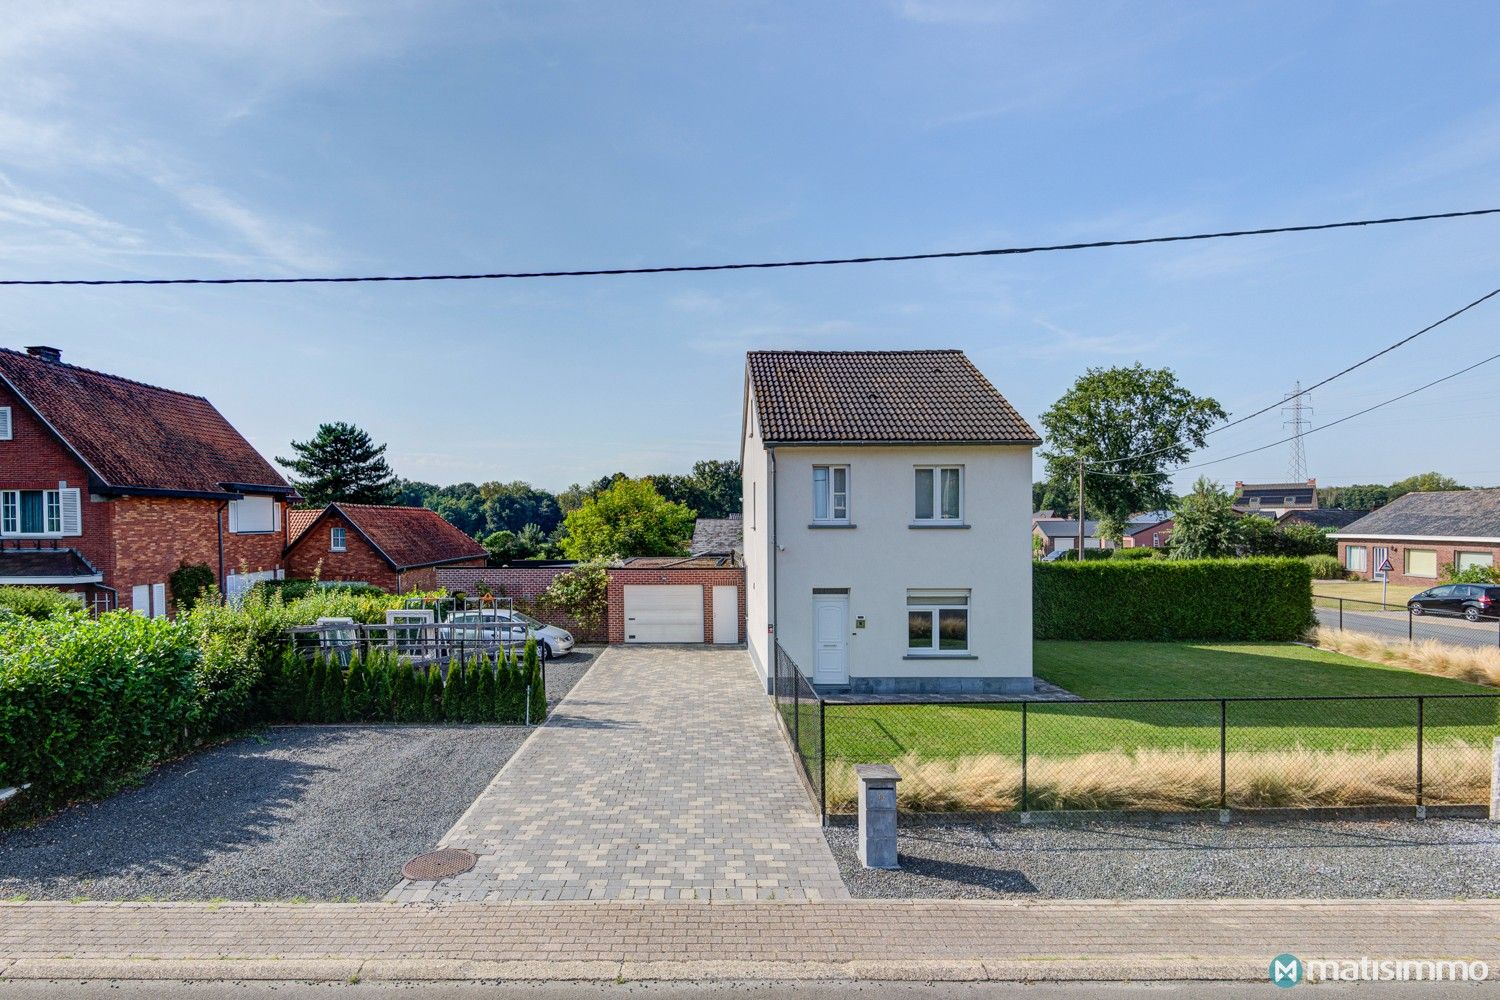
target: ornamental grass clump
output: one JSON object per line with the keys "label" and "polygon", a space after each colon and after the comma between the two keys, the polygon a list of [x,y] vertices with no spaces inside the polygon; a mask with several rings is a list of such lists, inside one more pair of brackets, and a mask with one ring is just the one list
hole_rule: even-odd
{"label": "ornamental grass clump", "polygon": [[[1123,810],[1178,811],[1215,809],[1219,805],[1220,760],[1217,752],[1186,749],[1093,752],[1074,756],[1033,757],[1029,760],[1027,802],[1030,810]],[[1265,751],[1230,751],[1225,762],[1228,805],[1237,808],[1291,808],[1404,805],[1416,802],[1416,755],[1414,746],[1389,750],[1318,750],[1299,748]],[[925,760],[910,753],[891,762],[903,779],[897,786],[899,808],[916,812],[1000,812],[1020,809],[1021,773],[1019,759],[1012,755],[981,755]],[[1422,796],[1428,804],[1468,804],[1488,802],[1491,764],[1489,748],[1453,740],[1425,747]],[[829,760],[827,767],[827,800],[830,811],[851,812],[857,804],[857,782],[852,762]]]}
{"label": "ornamental grass clump", "polygon": [[1364,633],[1318,627],[1314,634],[1314,642],[1321,648],[1353,657],[1491,687],[1500,687],[1500,647],[1460,646],[1429,639],[1414,642],[1400,641],[1392,642]]}

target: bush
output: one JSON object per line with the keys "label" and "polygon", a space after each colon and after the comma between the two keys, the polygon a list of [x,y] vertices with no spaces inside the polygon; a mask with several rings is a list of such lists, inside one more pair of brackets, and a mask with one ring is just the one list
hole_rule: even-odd
{"label": "bush", "polygon": [[178,613],[184,613],[190,610],[205,596],[215,595],[217,588],[217,581],[211,568],[205,564],[189,564],[184,560],[168,577],[168,584],[174,606]]}
{"label": "bush", "polygon": [[308,579],[263,580],[255,584],[253,589],[265,597],[279,594],[283,601],[288,602],[306,597],[316,593],[336,592],[357,596],[386,596],[386,592],[379,588],[365,583],[324,582]]}
{"label": "bush", "polygon": [[92,620],[80,614],[37,620],[13,616],[0,631],[0,787],[30,784],[27,803],[38,806],[55,804],[75,795],[106,790],[141,767],[155,764],[184,749],[199,726],[198,651],[191,628],[183,623],[117,612]]}
{"label": "bush", "polygon": [[1442,579],[1446,583],[1485,584],[1500,583],[1500,571],[1495,567],[1471,566],[1461,571],[1457,570],[1453,563],[1446,563],[1441,568]]}
{"label": "bush", "polygon": [[1075,564],[1039,564],[1033,570],[1035,639],[1058,639],[1161,641],[1289,641],[1301,638],[1313,624],[1310,567],[1300,559],[1247,558],[1198,560],[1129,560]]}
{"label": "bush", "polygon": [[1310,555],[1303,558],[1310,568],[1313,580],[1341,580],[1346,578],[1348,574],[1336,556],[1330,555]]}
{"label": "bush", "polygon": [[539,660],[536,639],[528,638],[525,644],[524,664],[526,682],[529,686],[530,702],[529,718],[532,724],[540,724],[547,716],[547,704],[542,671]]}
{"label": "bush", "polygon": [[1165,558],[1165,550],[1151,547],[1132,547],[1113,550],[1113,559],[1118,560],[1132,560],[1158,558]]}
{"label": "bush", "polygon": [[0,611],[7,610],[26,618],[41,620],[82,611],[84,607],[81,597],[75,594],[44,587],[14,586],[0,586]]}

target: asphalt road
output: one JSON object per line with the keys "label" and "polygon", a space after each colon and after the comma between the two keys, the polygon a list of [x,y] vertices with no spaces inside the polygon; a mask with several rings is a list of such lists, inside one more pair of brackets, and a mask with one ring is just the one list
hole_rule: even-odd
{"label": "asphalt road", "polygon": [[[1412,623],[1412,637],[1416,639],[1430,639],[1453,644],[1493,648],[1500,645],[1500,622],[1490,621],[1472,623],[1460,618],[1438,617],[1429,614],[1415,617]],[[1342,627],[1346,630],[1370,634],[1394,640],[1406,640],[1408,636],[1408,621],[1405,611],[1356,611],[1346,605],[1342,618]],[[1335,629],[1341,627],[1337,608],[1315,607],[1315,613],[1320,625]]]}
{"label": "asphalt road", "polygon": [[[1032,1000],[1155,1000],[1167,996],[1207,1000],[1263,999],[1279,993],[1266,983],[899,983],[855,982],[810,983],[676,982],[484,984],[480,983],[352,984],[101,982],[0,982],[0,997],[27,1000],[74,998],[81,1000],[201,1000],[224,997],[244,1000],[317,1000],[346,997],[350,1000],[595,1000],[599,998],[661,998],[665,1000],[706,1000],[731,997],[740,1000],[779,1000],[785,996],[803,1000],[987,1000],[991,998],[1026,998]],[[1320,984],[1310,987],[1319,998],[1377,995],[1401,1000],[1447,996],[1500,996],[1500,980],[1482,984]]]}

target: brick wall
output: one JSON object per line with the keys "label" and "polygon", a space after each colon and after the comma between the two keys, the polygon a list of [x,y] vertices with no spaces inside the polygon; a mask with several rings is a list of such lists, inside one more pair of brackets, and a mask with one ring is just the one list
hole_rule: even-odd
{"label": "brick wall", "polygon": [[219,531],[221,527],[224,549],[223,574],[264,572],[281,568],[285,531],[257,534],[238,534],[229,532],[227,509],[224,501],[196,499],[145,497],[120,497],[107,502],[112,511],[115,559],[112,573],[107,571],[105,582],[119,591],[121,608],[132,608],[132,587],[167,583],[169,575],[183,563],[208,565],[219,579]]}
{"label": "brick wall", "polygon": [[[1420,542],[1386,542],[1356,539],[1351,542],[1338,541],[1338,555],[1341,565],[1348,567],[1348,551],[1349,546],[1364,547],[1366,551],[1366,569],[1353,574],[1362,579],[1373,579],[1379,564],[1375,559],[1374,548],[1383,545],[1387,548],[1393,571],[1389,576],[1389,582],[1424,587],[1434,586],[1442,582],[1440,578],[1443,565],[1456,563],[1458,552],[1490,552],[1496,566],[1500,564],[1500,545],[1460,544],[1444,541]],[[1407,574],[1406,553],[1407,549],[1435,550],[1438,576],[1415,576]]]}
{"label": "brick wall", "polygon": [[477,594],[476,584],[483,581],[495,594],[515,598],[517,608],[532,614],[549,624],[566,629],[574,635],[576,641],[594,643],[607,641],[607,633],[604,627],[594,630],[586,629],[569,615],[549,611],[537,613],[536,602],[559,573],[565,572],[571,567],[514,567],[444,566],[437,568],[437,583],[450,593],[464,592],[472,596]]}
{"label": "brick wall", "polygon": [[[304,532],[286,554],[287,576],[305,580],[315,576],[324,581],[364,582],[393,593],[398,589],[397,572],[356,531],[347,520],[336,513],[332,513]],[[335,552],[330,549],[331,529],[336,526],[345,528],[345,552]]]}
{"label": "brick wall", "polygon": [[638,568],[618,568],[609,570],[608,641],[613,644],[625,642],[624,589],[626,585],[695,585],[702,587],[704,610],[704,643],[710,643],[714,640],[712,594],[714,585],[735,585],[738,589],[738,642],[745,642],[746,587],[744,570],[740,567],[716,567],[712,568]]}

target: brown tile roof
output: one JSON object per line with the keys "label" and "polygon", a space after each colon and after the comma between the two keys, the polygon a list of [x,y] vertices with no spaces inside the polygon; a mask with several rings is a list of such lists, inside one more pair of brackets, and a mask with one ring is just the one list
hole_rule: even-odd
{"label": "brown tile roof", "polygon": [[[397,569],[406,569],[487,556],[487,550],[479,543],[445,520],[436,512],[425,508],[335,503],[319,512],[295,511],[289,525],[294,533],[293,545],[321,517],[331,511],[338,512]],[[299,514],[314,513],[313,517],[298,528]]]}
{"label": "brown tile roof", "polygon": [[947,443],[1040,444],[1038,434],[959,350],[918,350],[908,351],[757,351],[748,353],[747,367],[763,437],[767,443],[853,442],[882,443]]}
{"label": "brown tile roof", "polygon": [[96,487],[202,493],[226,493],[225,483],[273,486],[289,491],[286,481],[206,399],[59,362],[48,361],[0,347],[0,376],[43,417],[97,475]]}

